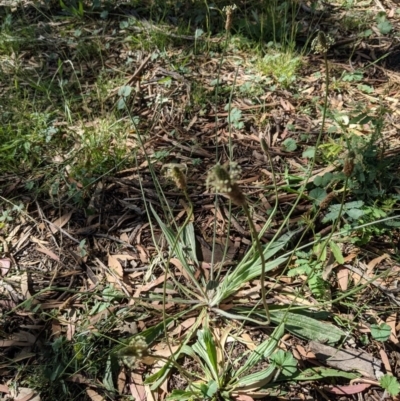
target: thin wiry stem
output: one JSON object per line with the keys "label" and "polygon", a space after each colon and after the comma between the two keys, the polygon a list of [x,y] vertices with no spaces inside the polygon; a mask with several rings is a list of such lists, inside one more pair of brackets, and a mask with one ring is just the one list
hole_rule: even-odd
{"label": "thin wiry stem", "polygon": [[271,321],[270,317],[269,308],[266,300],[265,279],[265,259],[264,254],[258,234],[253,221],[251,217],[249,209],[247,203],[243,204],[243,208],[249,223],[249,225],[253,239],[255,242],[257,251],[260,255],[261,265],[261,273],[260,277],[261,293],[262,301],[265,311],[267,319],[267,322],[264,323],[264,325],[269,325]]}

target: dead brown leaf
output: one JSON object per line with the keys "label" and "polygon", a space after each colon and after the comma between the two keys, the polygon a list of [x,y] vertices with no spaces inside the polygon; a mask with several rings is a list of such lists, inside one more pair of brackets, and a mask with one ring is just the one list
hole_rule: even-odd
{"label": "dead brown leaf", "polygon": [[11,264],[11,260],[7,258],[3,258],[5,259],[0,259],[0,275],[2,276],[6,276],[10,268]]}
{"label": "dead brown leaf", "polygon": [[151,282],[147,284],[142,286],[138,286],[137,290],[135,292],[134,297],[133,296],[130,302],[130,306],[134,304],[134,298],[136,298],[140,297],[139,296],[142,292],[146,292],[164,282],[165,278],[165,276],[164,274],[159,277]]}
{"label": "dead brown leaf", "polygon": [[146,393],[145,388],[143,382],[142,375],[138,373],[133,373],[132,371],[131,376],[131,382],[132,382],[129,386],[132,395],[135,399],[137,401],[145,401],[146,399]]}
{"label": "dead brown leaf", "polygon": [[136,247],[137,248],[139,252],[139,256],[142,263],[148,263],[148,256],[143,246],[139,244],[137,244]]}
{"label": "dead brown leaf", "polygon": [[90,398],[93,401],[105,401],[105,398],[99,394],[94,390],[90,388],[86,388],[86,393]]}
{"label": "dead brown leaf", "polygon": [[42,245],[41,245],[37,247],[36,246],[36,250],[47,255],[48,256],[52,259],[58,262],[60,262],[60,259],[58,255],[57,255],[52,251],[48,249]]}
{"label": "dead brown leaf", "polygon": [[18,388],[18,389],[11,388],[10,390],[11,396],[12,396],[14,401],[39,401],[41,400],[40,395],[39,395],[33,390],[29,388],[19,387]]}
{"label": "dead brown leaf", "polygon": [[393,374],[389,360],[389,359],[386,353],[383,349],[380,349],[379,352],[382,362],[385,368],[387,374],[392,375],[394,375]]}
{"label": "dead brown leaf", "polygon": [[363,383],[359,383],[361,384],[357,384],[344,386],[324,387],[324,391],[337,395],[348,395],[357,394],[362,392],[369,388],[372,384]]}
{"label": "dead brown leaf", "polygon": [[[114,274],[116,274],[118,278],[122,279],[123,275],[123,269],[118,259],[118,258],[113,255],[108,255],[108,267],[112,270]],[[108,281],[111,282],[115,282],[115,278],[111,275],[107,274]]]}
{"label": "dead brown leaf", "polygon": [[170,263],[174,265],[180,272],[186,280],[190,280],[190,277],[186,271],[186,270],[179,259],[175,258],[171,258],[170,261]]}
{"label": "dead brown leaf", "polygon": [[390,340],[395,344],[399,344],[399,340],[397,335],[396,330],[397,313],[394,313],[388,317],[385,323],[389,325],[391,329]]}
{"label": "dead brown leaf", "polygon": [[349,277],[349,272],[347,268],[343,267],[342,267],[338,269],[337,274],[338,285],[342,291],[346,291],[348,289]]}
{"label": "dead brown leaf", "polygon": [[174,335],[180,336],[182,332],[193,326],[197,319],[193,317],[187,319],[181,323],[177,325],[177,326],[171,334]]}
{"label": "dead brown leaf", "polygon": [[235,400],[240,401],[254,401],[254,398],[251,397],[247,395],[243,394],[237,396],[236,395]]}
{"label": "dead brown leaf", "polygon": [[9,387],[3,384],[0,384],[0,392],[2,393],[9,394]]}
{"label": "dead brown leaf", "polygon": [[347,349],[337,349],[333,347],[313,341],[308,344],[310,349],[315,355],[318,360],[327,365],[334,368],[346,371],[357,371],[363,374],[364,376],[375,379],[377,378],[376,373],[380,371],[380,361],[369,354],[361,350]]}
{"label": "dead brown leaf", "polygon": [[30,278],[28,274],[28,272],[23,272],[20,277],[20,280],[21,292],[25,300],[26,299],[30,299],[32,296],[32,294],[30,292]]}
{"label": "dead brown leaf", "polygon": [[71,210],[70,212],[66,213],[51,223],[53,223],[54,224],[50,225],[50,229],[53,234],[57,233],[59,230],[59,228],[61,228],[67,224],[71,218],[71,217],[73,213]]}
{"label": "dead brown leaf", "polygon": [[377,265],[381,263],[384,260],[388,258],[390,258],[388,254],[384,254],[380,256],[373,259],[367,264],[366,275],[370,277],[372,277],[374,273],[373,271]]}
{"label": "dead brown leaf", "polygon": [[0,347],[2,348],[6,347],[21,346],[26,347],[24,346],[29,346],[33,345],[36,341],[36,337],[32,334],[28,332],[22,331],[18,331],[20,332],[15,333],[8,338],[9,339],[4,339],[0,340]]}
{"label": "dead brown leaf", "polygon": [[127,380],[125,369],[121,369],[118,375],[117,380],[117,387],[119,394],[123,394],[124,392]]}

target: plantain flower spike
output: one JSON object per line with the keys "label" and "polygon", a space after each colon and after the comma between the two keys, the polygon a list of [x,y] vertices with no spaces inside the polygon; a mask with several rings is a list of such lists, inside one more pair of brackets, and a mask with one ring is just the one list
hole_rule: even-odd
{"label": "plantain flower spike", "polygon": [[346,158],[343,169],[343,172],[347,178],[351,176],[354,169],[354,158],[350,156]]}
{"label": "plantain flower spike", "polygon": [[137,361],[148,355],[148,345],[144,337],[139,335],[134,337],[129,341],[128,345],[122,348],[118,353],[118,355],[121,359],[124,364],[131,369],[135,368]]}
{"label": "plantain flower spike", "polygon": [[246,198],[235,181],[240,173],[240,169],[235,163],[231,163],[230,167],[230,171],[228,172],[225,167],[218,164],[213,167],[210,171],[207,178],[207,187],[213,186],[217,192],[222,194],[231,200],[235,205],[239,206],[243,206],[247,204]]}
{"label": "plantain flower spike", "polygon": [[172,164],[167,164],[163,166],[163,168],[167,168],[166,177],[172,180],[175,184],[178,189],[182,191],[186,191],[187,186],[187,182],[185,173],[183,172],[188,168],[185,166],[180,164],[176,164],[170,163]]}
{"label": "plantain flower spike", "polygon": [[328,207],[331,203],[334,198],[335,198],[336,194],[334,191],[332,191],[324,198],[320,204],[321,211],[322,210],[324,210],[328,208]]}
{"label": "plantain flower spike", "polygon": [[236,4],[232,5],[223,7],[223,12],[227,13],[226,14],[225,30],[228,31],[229,31],[232,25],[233,21],[233,13],[236,8],[237,8]]}
{"label": "plantain flower spike", "polygon": [[329,49],[334,43],[334,39],[329,35],[325,35],[325,33],[321,31],[319,31],[317,35],[313,41],[312,42],[311,47],[315,53],[319,53],[323,54],[327,53]]}

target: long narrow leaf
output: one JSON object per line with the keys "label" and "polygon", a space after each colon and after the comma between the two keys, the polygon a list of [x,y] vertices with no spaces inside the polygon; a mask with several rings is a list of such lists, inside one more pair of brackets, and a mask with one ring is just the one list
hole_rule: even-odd
{"label": "long narrow leaf", "polygon": [[284,324],[280,324],[274,331],[271,336],[271,337],[266,340],[256,347],[256,349],[252,351],[243,366],[238,369],[235,376],[239,377],[243,373],[247,371],[259,362],[268,358],[276,348],[278,344],[284,333]]}
{"label": "long narrow leaf", "polygon": [[319,380],[330,377],[334,378],[341,377],[346,378],[351,380],[360,377],[360,374],[355,372],[344,372],[336,369],[323,367],[317,367],[311,368],[305,370],[294,376],[291,376],[290,380],[301,381],[310,381]]}
{"label": "long narrow leaf", "polygon": [[[328,322],[317,320],[316,318],[308,316],[306,311],[290,312],[283,309],[277,309],[271,308],[270,313],[271,321],[275,324],[279,325],[283,322],[285,325],[285,329],[298,337],[309,340],[313,340],[324,344],[333,345],[339,342],[346,336],[346,332]],[[235,308],[230,311],[234,314],[246,316],[253,314],[258,318],[265,318],[265,314],[259,310],[255,311],[251,308],[245,308]]]}
{"label": "long narrow leaf", "polygon": [[205,362],[212,373],[214,380],[219,383],[220,379],[219,377],[217,357],[217,353],[214,341],[211,333],[209,329],[198,330],[198,341],[193,345],[193,349]]}
{"label": "long narrow leaf", "polygon": [[[260,256],[256,253],[252,260],[239,263],[237,267],[233,271],[225,276],[211,303],[212,306],[217,305],[222,302],[222,301],[236,292],[245,284],[249,281],[261,275],[262,265]],[[274,242],[267,245],[264,250],[264,258],[267,262],[264,267],[264,272],[267,272],[275,268],[286,261],[288,257],[277,258],[271,261],[268,261],[286,245],[294,234],[287,233],[283,236]]]}
{"label": "long narrow leaf", "polygon": [[187,252],[194,263],[197,265],[199,264],[197,257],[196,248],[196,241],[195,237],[194,226],[192,222],[189,222],[183,231],[183,241],[185,245],[187,248]]}
{"label": "long narrow leaf", "polygon": [[203,360],[195,351],[192,347],[185,345],[182,349],[182,354],[183,354],[189,357],[194,360],[195,364],[197,364],[201,373],[197,374],[198,373],[192,373],[192,375],[196,375],[197,376],[199,380],[205,381],[209,381],[213,379],[213,375],[209,368],[205,364],[204,366]]}
{"label": "long narrow leaf", "polygon": [[[285,324],[285,329],[296,336],[304,339],[311,340],[330,345],[336,344],[343,339],[346,335],[344,331],[330,323],[318,320],[312,317],[307,316],[306,312],[300,311],[295,313],[287,311],[283,309],[275,309],[271,308],[270,313],[271,321],[275,324],[280,325],[283,321]],[[236,308],[229,312],[241,315],[246,316],[252,313],[260,318],[265,318],[264,312],[260,313],[260,310],[255,311],[249,308]]]}
{"label": "long narrow leaf", "polygon": [[329,345],[335,344],[342,340],[347,334],[342,330],[330,323],[319,321],[311,317],[302,315],[299,313],[288,312],[277,310],[270,310],[271,321],[276,324],[280,324],[284,319],[286,330],[299,337],[304,339],[317,341]]}
{"label": "long narrow leaf", "polygon": [[269,365],[267,368],[259,372],[254,373],[246,376],[238,380],[235,390],[254,390],[262,387],[270,382],[274,375],[276,371],[276,367],[273,365]]}
{"label": "long narrow leaf", "polygon": [[[235,270],[231,273],[225,276],[220,286],[217,290],[215,295],[211,303],[212,306],[220,304],[225,299],[237,292],[241,287],[251,280],[255,278],[260,276],[261,272],[261,264],[251,264],[243,266],[238,265]],[[286,258],[278,258],[265,264],[265,273],[277,267],[283,263],[288,259]]]}
{"label": "long narrow leaf", "polygon": [[199,399],[202,397],[202,393],[200,391],[196,392],[192,391],[178,390],[174,389],[166,398],[167,401],[185,401]]}
{"label": "long narrow leaf", "polygon": [[172,252],[175,253],[187,273],[190,277],[193,283],[198,289],[202,294],[202,289],[200,285],[194,276],[194,267],[189,265],[187,261],[188,258],[185,255],[184,248],[183,244],[181,240],[173,231],[173,230],[166,226],[156,212],[150,203],[150,208],[166,238],[167,241],[170,247]]}
{"label": "long narrow leaf", "polygon": [[160,227],[173,253],[177,253],[176,254],[179,260],[185,268],[187,270],[193,272],[193,268],[189,266],[189,265],[182,249],[182,244],[181,239],[177,237],[173,230],[165,225],[156,212],[150,203],[150,208]]}

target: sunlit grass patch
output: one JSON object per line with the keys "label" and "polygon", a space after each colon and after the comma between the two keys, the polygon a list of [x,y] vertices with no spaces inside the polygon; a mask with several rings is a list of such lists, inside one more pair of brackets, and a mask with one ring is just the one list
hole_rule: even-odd
{"label": "sunlit grass patch", "polygon": [[302,60],[300,56],[296,55],[290,51],[280,51],[272,50],[268,52],[258,64],[258,66],[261,72],[268,76],[272,76],[276,81],[278,83],[285,87],[287,87],[294,83],[296,79],[297,73],[302,64]]}
{"label": "sunlit grass patch", "polygon": [[116,120],[109,116],[107,119],[98,119],[93,121],[89,124],[83,124],[78,128],[71,130],[75,143],[71,167],[71,172],[75,174],[94,177],[93,176],[103,174],[112,169],[116,169],[125,162],[127,163],[130,154],[135,146],[135,142],[129,139],[130,131],[129,124],[122,120]]}
{"label": "sunlit grass patch", "polygon": [[[39,112],[30,112],[32,113],[20,114],[19,121],[11,121],[0,126],[0,151],[2,154],[0,165],[0,170],[7,171],[20,170],[28,170],[50,162],[53,155],[57,147],[57,138],[60,134],[60,130],[55,124],[56,120],[54,114]],[[61,147],[66,143],[64,142]]]}

